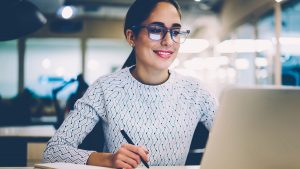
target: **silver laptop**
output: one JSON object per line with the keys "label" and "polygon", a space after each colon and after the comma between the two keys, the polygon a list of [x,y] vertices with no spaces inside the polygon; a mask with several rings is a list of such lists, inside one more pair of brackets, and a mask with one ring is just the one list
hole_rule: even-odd
{"label": "silver laptop", "polygon": [[249,89],[241,88],[237,88],[224,91],[219,109],[216,116],[214,125],[210,133],[206,149],[201,164],[201,169],[300,169],[300,88],[253,88]]}

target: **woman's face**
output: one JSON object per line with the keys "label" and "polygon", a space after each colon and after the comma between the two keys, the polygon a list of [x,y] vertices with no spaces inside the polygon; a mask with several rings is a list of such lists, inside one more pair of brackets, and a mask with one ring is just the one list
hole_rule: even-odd
{"label": "woman's face", "polygon": [[[179,43],[176,43],[172,40],[170,32],[167,32],[163,39],[159,40],[151,40],[148,35],[148,30],[145,28],[141,28],[139,34],[134,38],[134,42],[136,54],[136,61],[137,67],[142,67],[147,70],[157,70],[161,71],[163,70],[167,70],[174,60],[176,58],[180,45]],[[165,27],[169,29],[172,28],[180,28],[181,26],[180,17],[178,12],[176,8],[172,4],[165,2],[159,2],[150,15],[142,24],[143,25],[156,24]]]}

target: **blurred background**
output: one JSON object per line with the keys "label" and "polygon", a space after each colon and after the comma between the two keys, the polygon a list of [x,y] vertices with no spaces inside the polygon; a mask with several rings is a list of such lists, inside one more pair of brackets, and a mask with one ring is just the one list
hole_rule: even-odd
{"label": "blurred background", "polygon": [[[99,77],[120,69],[131,51],[131,47],[126,43],[123,32],[123,21],[129,7],[133,0],[2,0],[0,4],[1,13],[0,22],[0,125],[3,130],[0,134],[0,138],[6,137],[7,128],[30,126],[53,126],[45,138],[34,142],[46,142],[63,120],[66,114],[73,109],[73,105],[86,89],[90,85]],[[300,0],[178,0],[183,12],[182,27],[191,30],[189,38],[181,47],[178,57],[170,68],[182,74],[195,77],[203,81],[218,98],[225,87],[233,85],[246,86],[275,85],[300,86]],[[34,145],[32,150],[27,144],[26,153],[26,161],[17,165],[24,166],[39,162],[45,144]],[[0,166],[11,165],[16,167],[17,163],[5,164],[0,152]],[[25,31],[26,27],[32,26],[31,31]],[[24,23],[20,21],[28,21]]]}

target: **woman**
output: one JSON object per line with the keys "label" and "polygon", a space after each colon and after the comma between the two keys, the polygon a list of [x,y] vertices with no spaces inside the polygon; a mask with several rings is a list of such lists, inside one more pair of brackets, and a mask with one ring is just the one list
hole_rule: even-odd
{"label": "woman", "polygon": [[[126,16],[124,31],[128,43],[132,46],[133,50],[129,57],[128,61],[133,61],[137,63],[106,76],[99,78],[87,91],[83,97],[76,102],[75,110],[70,114],[55,135],[49,142],[44,153],[44,162],[56,162],[60,161],[118,168],[136,168],[141,162],[141,158],[153,166],[158,165],[184,165],[187,157],[193,134],[198,122],[204,123],[207,128],[211,128],[215,109],[215,100],[201,85],[197,80],[181,76],[167,69],[177,56],[180,45],[185,39],[189,32],[181,29],[181,14],[178,4],[173,0],[136,0],[130,8]],[[77,149],[78,145],[93,128],[100,118],[103,122],[103,126],[105,133],[105,153],[96,152]],[[137,146],[128,144],[120,132],[121,128],[125,130]]]}

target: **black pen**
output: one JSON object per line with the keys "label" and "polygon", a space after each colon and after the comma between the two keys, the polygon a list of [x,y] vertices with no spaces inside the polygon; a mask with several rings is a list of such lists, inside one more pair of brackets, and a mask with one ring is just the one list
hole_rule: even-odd
{"label": "black pen", "polygon": [[[127,134],[123,129],[121,129],[121,133],[125,139],[129,144],[135,145],[128,135]],[[143,160],[143,158],[141,158],[141,162],[148,168],[149,168],[149,166],[146,161]]]}

